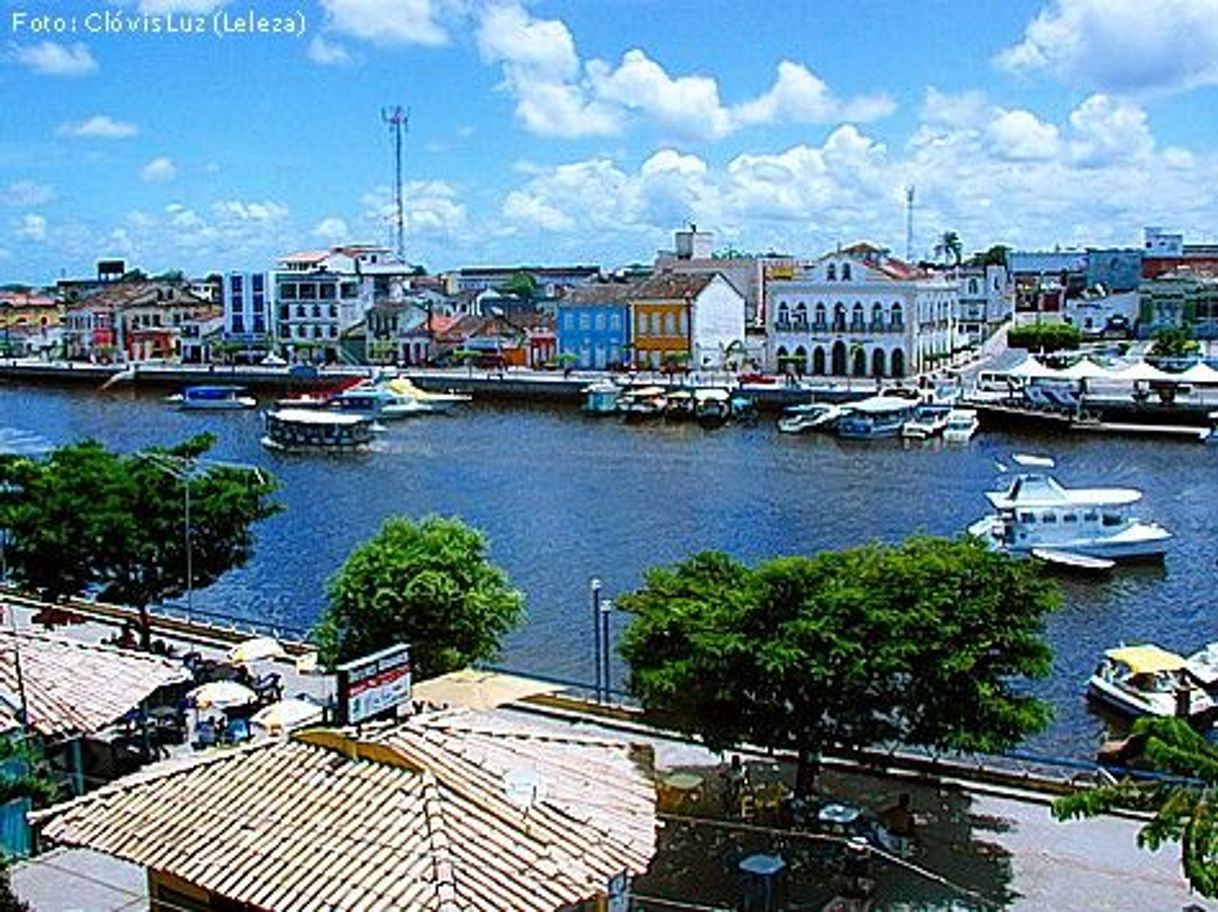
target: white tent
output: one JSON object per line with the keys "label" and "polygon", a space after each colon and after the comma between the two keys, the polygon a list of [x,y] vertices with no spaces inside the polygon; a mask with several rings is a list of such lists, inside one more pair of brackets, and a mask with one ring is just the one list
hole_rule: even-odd
{"label": "white tent", "polygon": [[1029,379],[1065,379],[1062,371],[1049,367],[1029,355],[1024,361],[1005,372],[1011,376]]}
{"label": "white tent", "polygon": [[1177,376],[1182,381],[1197,384],[1218,384],[1218,371],[1203,362],[1198,362]]}
{"label": "white tent", "polygon": [[1083,358],[1069,367],[1057,372],[1059,377],[1064,379],[1081,380],[1107,379],[1114,376],[1113,371],[1099,365],[1087,358]]}
{"label": "white tent", "polygon": [[1185,382],[1180,374],[1171,374],[1161,370],[1144,361],[1139,361],[1108,374],[1111,379],[1129,382],[1149,381],[1172,382]]}

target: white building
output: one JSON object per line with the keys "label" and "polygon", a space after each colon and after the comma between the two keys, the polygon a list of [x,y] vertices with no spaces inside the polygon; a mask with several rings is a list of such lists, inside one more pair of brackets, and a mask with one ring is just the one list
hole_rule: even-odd
{"label": "white building", "polygon": [[1004,265],[962,266],[955,271],[959,282],[958,311],[956,317],[959,346],[978,345],[991,335],[1013,313],[1013,300],[1008,285],[1008,274]]}
{"label": "white building", "polygon": [[886,251],[859,243],[793,270],[788,278],[769,278],[767,290],[768,307],[767,326],[771,347],[768,365],[777,371],[830,376],[905,377],[932,369],[949,359],[953,351],[958,294],[957,283],[943,276],[931,274],[887,255]]}
{"label": "white building", "polygon": [[224,276],[222,298],[224,317],[222,340],[234,349],[235,357],[248,362],[259,361],[273,349],[271,286],[270,277],[264,272],[231,272]]}
{"label": "white building", "polygon": [[719,370],[723,368],[737,345],[743,345],[745,330],[743,295],[721,275],[683,275],[665,273],[652,277],[636,287],[630,297],[631,344],[635,363],[657,369],[675,361],[685,361],[693,369]]}

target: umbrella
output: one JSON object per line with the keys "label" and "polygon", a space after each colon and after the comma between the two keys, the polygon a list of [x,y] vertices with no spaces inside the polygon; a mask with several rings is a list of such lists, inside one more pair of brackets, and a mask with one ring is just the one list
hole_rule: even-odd
{"label": "umbrella", "polygon": [[230,649],[227,654],[228,660],[235,663],[248,663],[257,661],[284,657],[286,654],[281,644],[273,638],[268,636],[262,636],[241,642]]}
{"label": "umbrella", "polygon": [[323,707],[313,702],[297,698],[289,698],[268,705],[257,712],[251,717],[251,722],[274,734],[281,733],[310,722],[320,721],[323,714]]}
{"label": "umbrella", "polygon": [[222,709],[249,704],[256,700],[256,695],[250,688],[233,681],[213,681],[202,685],[189,692],[188,699],[198,709]]}

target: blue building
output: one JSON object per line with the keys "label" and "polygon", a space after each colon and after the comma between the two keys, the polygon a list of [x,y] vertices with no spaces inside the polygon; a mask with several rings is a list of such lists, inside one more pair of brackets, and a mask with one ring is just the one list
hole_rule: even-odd
{"label": "blue building", "polygon": [[1086,282],[1089,289],[1102,285],[1108,293],[1132,291],[1138,289],[1141,283],[1142,253],[1141,249],[1088,249],[1087,254]]}
{"label": "blue building", "polygon": [[634,283],[603,283],[573,289],[557,303],[556,313],[558,353],[560,357],[566,355],[575,356],[574,366],[586,369],[605,369],[620,365],[629,360],[628,349],[630,341],[630,298],[636,293],[637,287]]}
{"label": "blue building", "polygon": [[272,350],[272,333],[270,283],[267,274],[262,272],[230,272],[224,278],[222,295],[224,312],[223,342],[239,347],[236,356],[240,360],[252,361],[259,360]]}

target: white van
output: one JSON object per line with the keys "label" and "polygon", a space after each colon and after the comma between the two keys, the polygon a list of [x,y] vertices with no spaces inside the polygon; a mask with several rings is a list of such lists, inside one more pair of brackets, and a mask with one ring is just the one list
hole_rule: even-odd
{"label": "white van", "polygon": [[1000,371],[983,371],[978,374],[977,381],[977,389],[982,391],[1009,392],[1021,389],[1025,382],[1025,378]]}

